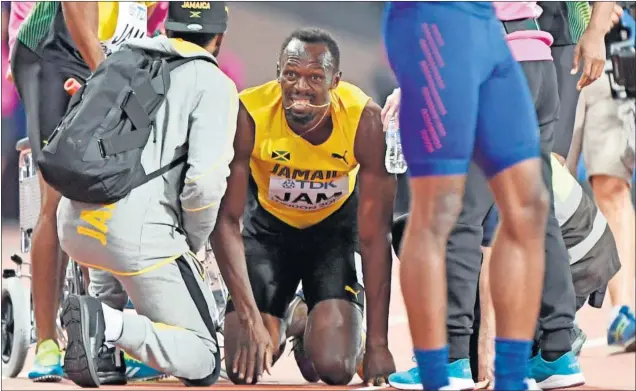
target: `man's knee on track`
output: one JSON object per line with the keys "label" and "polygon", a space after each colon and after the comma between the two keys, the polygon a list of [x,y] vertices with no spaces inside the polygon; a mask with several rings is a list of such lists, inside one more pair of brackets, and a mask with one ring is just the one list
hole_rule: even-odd
{"label": "man's knee on track", "polygon": [[313,357],[312,362],[315,370],[321,380],[328,385],[337,386],[347,385],[352,380],[354,375],[356,372],[356,365],[357,361],[356,357],[345,357],[329,354],[321,354],[317,357]]}

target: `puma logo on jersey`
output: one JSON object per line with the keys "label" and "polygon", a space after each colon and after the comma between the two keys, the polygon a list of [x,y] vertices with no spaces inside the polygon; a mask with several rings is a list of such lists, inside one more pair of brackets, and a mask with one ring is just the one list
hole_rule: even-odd
{"label": "puma logo on jersey", "polygon": [[345,291],[350,293],[354,295],[355,299],[358,300],[358,296],[360,292],[360,290],[354,290],[351,286],[347,285],[346,284],[345,289],[344,287]]}
{"label": "puma logo on jersey", "polygon": [[347,164],[349,164],[347,160],[346,155],[348,151],[345,151],[344,154],[341,155],[337,153],[332,153],[331,156],[336,159],[342,160]]}

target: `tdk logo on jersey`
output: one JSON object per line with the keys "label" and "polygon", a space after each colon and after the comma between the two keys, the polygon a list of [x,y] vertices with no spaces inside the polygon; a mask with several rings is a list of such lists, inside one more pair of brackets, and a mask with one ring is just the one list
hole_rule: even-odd
{"label": "tdk logo on jersey", "polygon": [[210,2],[183,2],[182,6],[181,7],[185,9],[210,9]]}
{"label": "tdk logo on jersey", "polygon": [[291,156],[290,152],[286,151],[273,151],[271,155],[271,157],[273,160],[286,162],[290,161],[291,157]]}

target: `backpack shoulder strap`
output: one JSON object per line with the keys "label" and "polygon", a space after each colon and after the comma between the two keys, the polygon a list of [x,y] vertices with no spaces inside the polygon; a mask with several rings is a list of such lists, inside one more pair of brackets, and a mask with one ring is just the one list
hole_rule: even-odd
{"label": "backpack shoulder strap", "polygon": [[212,57],[200,55],[199,56],[185,57],[167,61],[168,65],[167,67],[170,72],[183,65],[192,61],[197,60],[202,60],[213,63],[214,65],[218,66],[217,61]]}
{"label": "backpack shoulder strap", "polygon": [[218,68],[218,64],[215,59],[210,57],[200,55],[202,56],[184,57],[173,57],[168,59],[164,59],[164,64],[160,73],[150,81],[150,84],[156,93],[159,94],[164,95],[170,87],[170,73],[180,66],[195,60],[202,60],[213,63]]}
{"label": "backpack shoulder strap", "polygon": [[145,177],[141,184],[147,183],[151,180],[163,175],[174,168],[186,162],[187,160],[187,151],[172,161],[168,164],[149,174]]}

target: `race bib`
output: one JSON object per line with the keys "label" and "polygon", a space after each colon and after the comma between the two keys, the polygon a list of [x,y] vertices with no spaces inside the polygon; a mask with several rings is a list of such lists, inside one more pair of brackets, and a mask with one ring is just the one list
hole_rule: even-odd
{"label": "race bib", "polygon": [[107,56],[114,52],[120,47],[122,43],[129,39],[146,37],[147,31],[147,9],[146,5],[134,2],[119,2],[119,8],[116,28],[112,37],[101,44]]}
{"label": "race bib", "polygon": [[276,176],[270,177],[268,198],[272,201],[290,208],[308,211],[313,211],[322,209],[331,206],[339,200],[349,195],[349,178],[346,174],[345,176],[329,181],[322,182],[316,181],[292,179]]}

